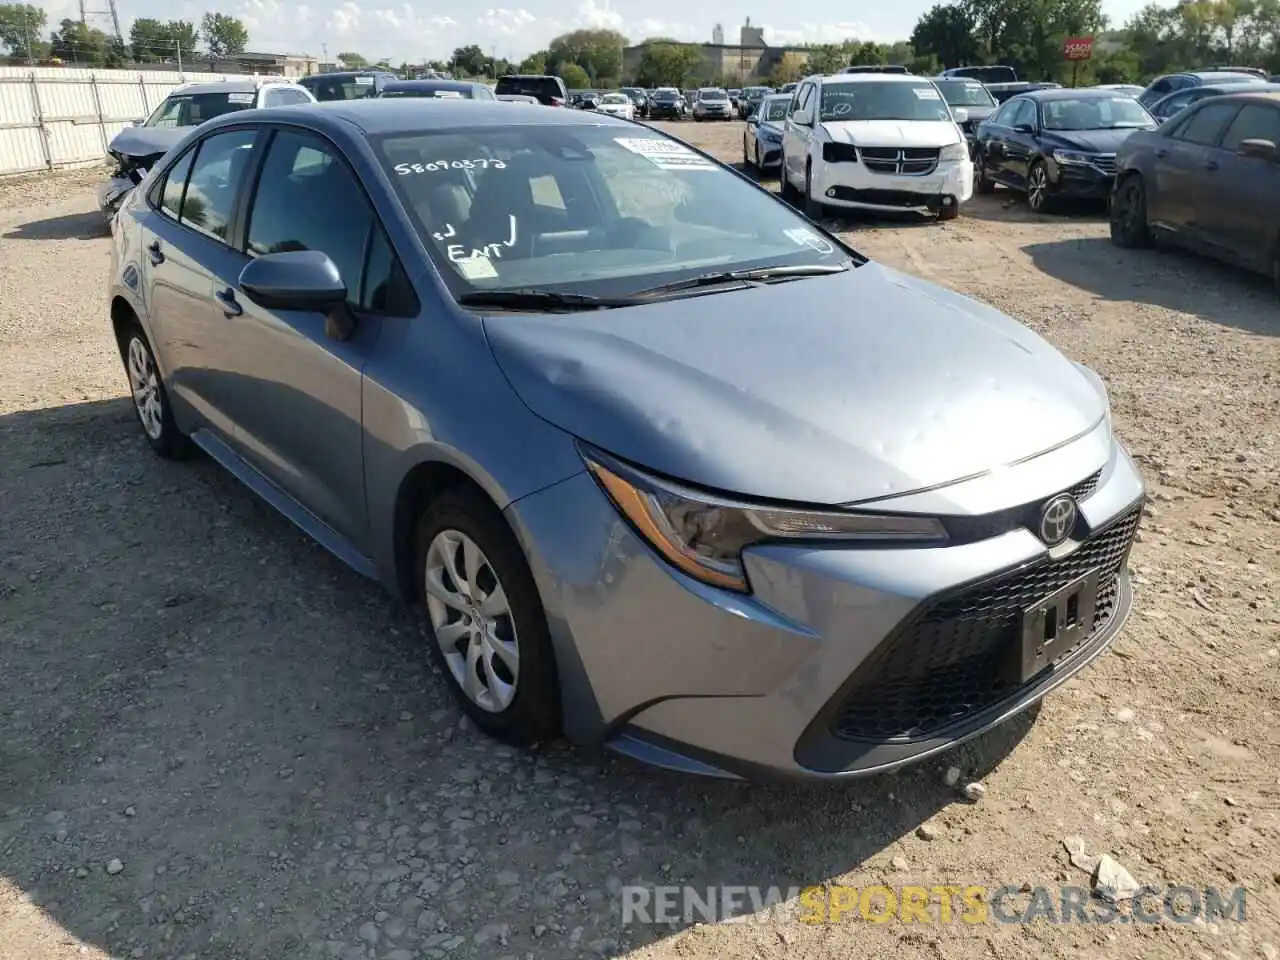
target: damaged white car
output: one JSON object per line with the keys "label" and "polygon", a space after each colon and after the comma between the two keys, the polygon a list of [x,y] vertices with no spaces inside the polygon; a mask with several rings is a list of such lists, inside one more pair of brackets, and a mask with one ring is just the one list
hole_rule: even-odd
{"label": "damaged white car", "polygon": [[146,120],[137,120],[113,139],[108,147],[109,161],[115,166],[111,178],[98,188],[99,206],[109,221],[132,190],[167,151],[185,137],[189,130],[217,116],[240,110],[300,104],[315,103],[316,99],[305,87],[282,78],[260,78],[187,84],[174,89]]}

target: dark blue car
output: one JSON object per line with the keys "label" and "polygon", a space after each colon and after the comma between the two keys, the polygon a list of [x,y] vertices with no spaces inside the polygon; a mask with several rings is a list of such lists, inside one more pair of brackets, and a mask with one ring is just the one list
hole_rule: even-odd
{"label": "dark blue car", "polygon": [[423,79],[419,80],[399,80],[388,83],[383,91],[379,94],[379,98],[404,98],[408,97],[446,99],[468,99],[488,101],[495,101],[496,97],[488,86],[478,83],[445,79]]}
{"label": "dark blue car", "polygon": [[1104,200],[1110,195],[1115,177],[1117,148],[1135,130],[1152,130],[1158,125],[1147,110],[1130,97],[1109,90],[1052,89],[1036,91],[1011,98],[977,127],[975,155],[977,192],[990,194],[997,183],[1026,194],[1031,209],[1044,212],[1059,197]]}

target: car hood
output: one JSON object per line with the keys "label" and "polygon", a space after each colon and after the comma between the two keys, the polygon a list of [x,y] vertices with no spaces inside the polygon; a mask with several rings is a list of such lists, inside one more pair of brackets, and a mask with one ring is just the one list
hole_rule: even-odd
{"label": "car hood", "polygon": [[929,121],[864,120],[860,121],[826,121],[821,125],[833,141],[863,146],[908,147],[939,147],[958,142],[961,136],[952,120]]}
{"label": "car hood", "polygon": [[123,130],[111,141],[109,149],[114,152],[133,157],[142,157],[166,152],[179,142],[191,131],[191,127],[164,128],[154,127],[131,127]]}
{"label": "car hood", "polygon": [[1106,415],[1105,399],[1079,369],[1034,333],[992,308],[872,262],[845,273],[620,309],[563,315],[491,316],[483,321],[494,355],[518,395],[537,415],[608,452],[673,478],[739,495],[821,504],[847,503],[903,494],[982,474],[1045,452],[1090,430]]}
{"label": "car hood", "polygon": [[1115,153],[1126,139],[1143,128],[1124,128],[1122,129],[1078,131],[1045,131],[1045,138],[1065,148],[1098,153]]}

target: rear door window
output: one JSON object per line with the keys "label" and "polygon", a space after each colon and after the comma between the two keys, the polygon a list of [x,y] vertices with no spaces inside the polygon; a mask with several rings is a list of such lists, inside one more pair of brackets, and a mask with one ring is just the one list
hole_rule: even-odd
{"label": "rear door window", "polygon": [[216,134],[203,140],[198,147],[182,201],[179,220],[182,224],[224,242],[239,193],[244,184],[257,134],[257,129],[239,129]]}
{"label": "rear door window", "polygon": [[1177,139],[1194,144],[1210,146],[1216,144],[1220,135],[1227,124],[1234,116],[1238,108],[1235,104],[1210,103],[1202,106],[1189,117],[1185,119],[1173,135]]}

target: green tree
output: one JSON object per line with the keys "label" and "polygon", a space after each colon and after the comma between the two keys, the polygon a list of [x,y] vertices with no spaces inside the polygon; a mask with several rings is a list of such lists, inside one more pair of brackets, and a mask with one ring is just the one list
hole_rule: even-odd
{"label": "green tree", "polygon": [[47,20],[46,11],[30,4],[14,3],[0,3],[0,44],[12,57],[25,60],[33,57],[36,46],[40,41],[40,34],[45,27]]}
{"label": "green tree", "polygon": [[474,44],[458,48],[453,51],[452,63],[456,72],[461,75],[474,77],[484,73],[489,60],[478,45]]}
{"label": "green tree", "polygon": [[910,41],[916,54],[933,54],[943,67],[956,67],[981,62],[981,48],[976,36],[976,21],[972,12],[968,7],[957,4],[937,4],[920,17],[913,30]]}
{"label": "green tree", "polygon": [[210,55],[215,58],[234,56],[244,52],[248,42],[248,31],[242,21],[230,15],[209,12],[204,15],[202,23],[202,33]]}
{"label": "green tree", "polygon": [[561,77],[567,89],[587,89],[591,84],[591,79],[585,70],[575,62],[562,62],[556,70],[557,75]]}
{"label": "green tree", "polygon": [[52,34],[50,42],[51,56],[55,57],[67,62],[92,66],[106,66],[110,52],[107,36],[100,30],[92,28],[81,22],[66,18],[61,21],[59,29]]}
{"label": "green tree", "polygon": [[684,44],[658,42],[645,44],[635,79],[639,85],[648,87],[669,86],[684,88],[701,63],[701,54],[695,47]]}
{"label": "green tree", "polygon": [[369,62],[365,57],[358,53],[354,52],[337,53],[337,59],[341,62],[343,66],[349,69],[356,70],[364,68],[368,66]]}
{"label": "green tree", "polygon": [[529,74],[538,75],[546,73],[547,51],[539,51],[523,59],[518,66],[517,72],[521,74]]}
{"label": "green tree", "polygon": [[587,73],[591,83],[599,83],[602,78],[615,78],[620,76],[622,71],[622,52],[628,41],[623,35],[613,30],[585,29],[570,32],[557,37],[549,44],[546,60],[547,66],[554,72],[559,73],[559,67],[566,63],[575,63]]}
{"label": "green tree", "polygon": [[842,68],[850,65],[849,52],[844,45],[825,44],[811,48],[809,55],[810,68],[813,72],[826,75],[838,73]]}

